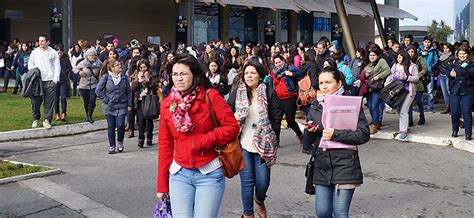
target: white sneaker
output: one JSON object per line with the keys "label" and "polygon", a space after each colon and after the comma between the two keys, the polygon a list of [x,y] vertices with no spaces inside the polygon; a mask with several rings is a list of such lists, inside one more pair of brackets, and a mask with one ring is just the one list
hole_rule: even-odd
{"label": "white sneaker", "polygon": [[34,120],[32,123],[32,128],[37,128],[38,126],[38,120]]}
{"label": "white sneaker", "polygon": [[44,128],[49,129],[52,127],[48,120],[44,120],[43,125]]}

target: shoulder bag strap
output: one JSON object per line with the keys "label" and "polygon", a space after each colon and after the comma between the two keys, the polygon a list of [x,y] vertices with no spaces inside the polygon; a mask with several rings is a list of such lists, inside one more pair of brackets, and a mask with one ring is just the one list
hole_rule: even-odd
{"label": "shoulder bag strap", "polygon": [[218,125],[218,124],[215,112],[211,105],[211,103],[209,99],[208,94],[210,91],[210,89],[208,89],[206,90],[205,99],[206,103],[208,106],[211,120],[214,127],[214,128],[219,126]]}

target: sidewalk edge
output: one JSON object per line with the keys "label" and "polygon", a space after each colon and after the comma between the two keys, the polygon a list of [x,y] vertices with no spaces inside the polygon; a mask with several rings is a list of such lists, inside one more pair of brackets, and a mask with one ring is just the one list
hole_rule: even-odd
{"label": "sidewalk edge", "polygon": [[32,164],[21,162],[8,160],[4,159],[4,161],[7,161],[16,164],[21,164],[31,166],[39,166],[48,167],[49,169],[50,170],[28,174],[10,177],[0,179],[0,185],[5,185],[3,184],[11,183],[34,178],[42,177],[60,174],[64,172],[59,168]]}
{"label": "sidewalk edge", "polygon": [[50,129],[40,128],[31,129],[19,130],[4,132],[0,132],[0,142],[16,141],[30,139],[41,138],[45,138],[59,136],[63,136],[79,134],[84,133],[101,130],[107,129],[107,123],[105,120],[101,120],[93,123],[93,124],[86,122],[82,123],[65,125],[59,126],[54,126]]}

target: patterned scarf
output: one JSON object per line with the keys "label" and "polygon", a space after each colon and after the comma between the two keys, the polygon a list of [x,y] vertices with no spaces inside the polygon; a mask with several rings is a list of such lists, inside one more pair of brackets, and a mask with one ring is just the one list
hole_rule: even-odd
{"label": "patterned scarf", "polygon": [[173,87],[171,91],[171,102],[170,111],[172,114],[172,121],[175,127],[178,132],[185,133],[193,129],[194,125],[188,112],[197,96],[200,89],[200,87],[196,88],[193,92],[183,97],[181,93],[174,87]]}
{"label": "patterned scarf", "polygon": [[[262,159],[264,159],[268,167],[270,167],[275,163],[277,156],[277,139],[276,135],[271,126],[268,116],[268,105],[266,91],[266,85],[262,82],[257,88],[257,99],[258,119],[257,128],[253,140],[253,144]],[[238,88],[237,92],[236,103],[236,109],[235,116],[237,120],[241,121],[241,127],[244,123],[245,119],[248,115],[250,106],[249,101],[247,94],[247,88],[245,84],[241,83]]]}

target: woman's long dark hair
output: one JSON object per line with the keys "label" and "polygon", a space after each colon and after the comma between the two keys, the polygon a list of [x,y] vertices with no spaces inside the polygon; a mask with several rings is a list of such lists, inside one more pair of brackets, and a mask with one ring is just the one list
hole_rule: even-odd
{"label": "woman's long dark hair", "polygon": [[418,56],[416,47],[412,45],[408,45],[410,46],[407,46],[406,51],[408,52],[410,50],[414,50],[414,56],[410,58],[412,63],[418,64],[417,63]]}
{"label": "woman's long dark hair", "polygon": [[[79,44],[75,44],[72,49],[71,51],[71,55],[75,57],[77,57],[82,53],[82,49]],[[78,46],[79,48],[79,52],[76,52],[75,47]]]}
{"label": "woman's long dark hair", "polygon": [[287,59],[288,64],[293,65],[294,65],[294,58],[297,54],[298,55],[297,47],[293,44],[289,44],[288,43],[287,50],[289,54],[288,61]]}
{"label": "woman's long dark hair", "polygon": [[403,51],[402,51],[397,55],[402,56],[403,59],[401,64],[403,65],[405,73],[408,76],[412,76],[410,72],[411,59],[408,53],[409,52]]}
{"label": "woman's long dark hair", "polygon": [[245,69],[250,66],[253,66],[256,70],[260,78],[259,84],[262,82],[266,74],[265,70],[265,66],[255,59],[250,59],[244,64],[243,68],[241,80],[245,85],[247,88],[247,95],[249,99],[252,99],[252,91],[249,86],[245,83]]}
{"label": "woman's long dark hair", "polygon": [[[189,67],[193,75],[193,83],[190,89],[185,93],[182,94],[185,95],[192,93],[196,88],[200,86],[204,86],[206,89],[213,88],[212,84],[206,76],[204,71],[203,70],[201,65],[195,57],[190,54],[178,54],[180,55],[176,55],[170,63],[169,73],[171,75],[172,71],[172,67],[176,64],[181,64],[185,65]],[[174,85],[172,80],[171,78],[170,83],[171,87]]]}

